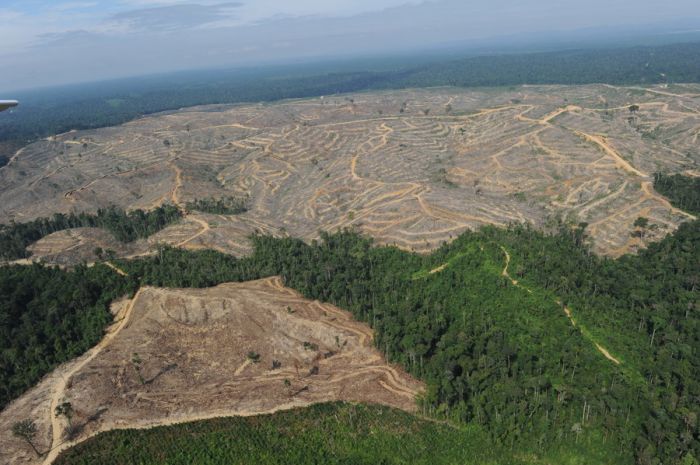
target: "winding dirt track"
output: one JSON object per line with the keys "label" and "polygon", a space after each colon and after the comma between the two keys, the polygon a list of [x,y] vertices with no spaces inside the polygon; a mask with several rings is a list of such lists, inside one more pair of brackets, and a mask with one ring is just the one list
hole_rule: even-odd
{"label": "winding dirt track", "polygon": [[[139,289],[122,314],[118,316],[116,327],[112,327],[104,338],[94,347],[88,353],[88,355],[77,364],[71,367],[69,371],[63,374],[60,382],[54,387],[50,402],[50,412],[54,412],[58,404],[65,398],[67,386],[73,376],[83,368],[102,352],[115,338],[128,323],[135,304],[141,295],[142,289]],[[65,429],[62,421],[55,415],[51,415],[51,420],[52,438],[51,447],[43,463],[47,465],[52,463],[61,451],[71,446],[73,444],[62,442]]]}
{"label": "winding dirt track", "polygon": [[614,160],[615,164],[629,173],[644,178],[649,178],[648,174],[642,172],[634,167],[617,152],[606,140],[603,136],[597,135],[593,135],[580,131],[575,131],[576,134],[595,144],[599,147]]}
{"label": "winding dirt track", "polygon": [[[508,269],[512,258],[506,248],[500,245],[500,248],[504,254],[505,260],[504,266],[501,272],[501,275],[509,280],[513,286],[517,287],[526,291],[531,294],[534,292],[529,288],[520,284],[518,280],[514,279],[509,273]],[[617,365],[622,364],[619,360],[610,354],[610,352],[598,343],[594,341],[588,336],[585,333],[584,336],[592,342],[596,348],[604,357]],[[563,308],[565,314],[573,327],[577,327],[572,311],[569,306],[562,306],[561,300],[556,299],[555,303]],[[449,266],[449,263],[445,263],[429,271],[430,274],[440,273]]]}
{"label": "winding dirt track", "polygon": [[449,264],[447,263],[444,264],[439,266],[429,271],[429,274],[433,274],[438,273],[446,269]]}
{"label": "winding dirt track", "polygon": [[106,261],[102,263],[107,266],[113,270],[117,273],[122,276],[128,276],[128,274],[120,268],[108,261]]}
{"label": "winding dirt track", "polygon": [[[511,258],[509,253],[503,246],[500,247],[505,256],[505,264],[501,275],[505,277],[515,286],[525,290],[529,293],[532,293],[532,290],[522,285],[516,280],[509,275],[508,270]],[[619,366],[621,363],[618,359],[611,355],[609,351],[599,344],[584,334],[584,336],[592,342],[598,351],[607,359]],[[568,306],[563,306],[564,312],[573,327],[577,327],[571,310]],[[556,303],[561,306],[561,300],[555,300]]]}
{"label": "winding dirt track", "polygon": [[191,220],[199,224],[201,228],[197,233],[186,239],[176,244],[176,247],[184,247],[191,242],[206,233],[210,230],[210,226],[208,222],[204,221],[203,219],[197,218],[193,216],[188,216]]}

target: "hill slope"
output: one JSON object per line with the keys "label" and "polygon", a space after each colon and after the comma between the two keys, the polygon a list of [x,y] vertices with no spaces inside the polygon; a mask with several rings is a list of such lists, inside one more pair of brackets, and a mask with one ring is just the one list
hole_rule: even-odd
{"label": "hill slope", "polygon": [[[683,172],[700,162],[696,144],[700,123],[700,87],[642,89],[600,86],[548,87],[468,91],[449,89],[393,92],[239,107],[203,107],[145,118],[119,127],[59,135],[23,148],[0,172],[0,221],[24,221],[57,213],[92,211],[114,204],[125,209],[151,209],[169,201],[184,211],[194,199],[232,197],[247,198],[247,211],[237,215],[192,212],[182,221],[119,253],[123,256],[148,253],[160,242],[187,248],[211,248],[241,256],[251,251],[247,237],[254,231],[314,239],[320,231],[353,226],[384,244],[396,244],[408,250],[429,252],[469,228],[526,221],[542,227],[553,217],[561,216],[575,223],[587,221],[595,252],[617,256],[644,245],[632,234],[635,220],[643,215],[655,226],[648,228],[646,239],[659,239],[693,216],[675,208],[653,189],[653,172]],[[73,242],[50,236],[35,246],[36,257],[70,264]],[[79,239],[88,251],[105,241],[84,230]],[[86,255],[77,253],[74,263]]]}

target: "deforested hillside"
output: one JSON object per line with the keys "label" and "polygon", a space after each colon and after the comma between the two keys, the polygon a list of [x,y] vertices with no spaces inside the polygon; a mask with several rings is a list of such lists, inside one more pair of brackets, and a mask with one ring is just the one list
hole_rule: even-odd
{"label": "deforested hillside", "polygon": [[59,87],[20,93],[21,107],[12,115],[0,114],[0,167],[9,159],[14,147],[18,148],[30,141],[76,129],[89,129],[120,124],[145,115],[199,105],[274,101],[287,98],[304,98],[363,91],[445,86],[478,87],[533,85],[565,85],[606,83],[620,85],[648,85],[700,82],[700,42],[690,42],[655,46],[563,50],[541,53],[519,53],[473,56],[450,60],[427,56],[421,57],[381,59],[348,63],[344,66],[317,64],[256,69],[204,70]]}
{"label": "deforested hillside", "polygon": [[[116,247],[117,256],[132,256],[152,252],[160,242],[191,249],[210,248],[240,256],[251,252],[248,236],[254,232],[318,239],[318,232],[354,227],[380,242],[419,252],[431,251],[470,228],[528,222],[542,229],[558,217],[574,223],[588,222],[589,239],[596,253],[617,256],[643,248],[646,242],[660,239],[695,215],[673,206],[653,188],[655,172],[678,173],[697,168],[697,137],[700,126],[700,89],[694,85],[650,88],[597,86],[520,87],[512,89],[460,90],[452,88],[350,95],[261,105],[201,107],[140,119],[118,127],[58,135],[22,148],[0,172],[0,221],[22,223],[59,213],[95,212],[115,205],[121,209],[147,211],[168,203],[178,208],[186,217],[129,247]],[[62,231],[44,237],[29,249],[34,258],[65,264],[86,259],[86,254],[72,251],[103,248],[104,240],[93,231],[81,230],[73,241]],[[634,235],[637,217],[650,221],[643,238]],[[222,199],[231,199],[236,208],[213,207]]]}

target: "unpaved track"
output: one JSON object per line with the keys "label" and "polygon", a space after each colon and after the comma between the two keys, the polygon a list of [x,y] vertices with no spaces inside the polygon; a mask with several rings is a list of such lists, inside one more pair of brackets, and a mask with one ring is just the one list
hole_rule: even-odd
{"label": "unpaved track", "polygon": [[[512,258],[506,248],[500,245],[500,248],[504,254],[505,258],[504,266],[502,270],[501,275],[509,280],[513,286],[520,288],[531,294],[534,292],[527,287],[520,284],[518,280],[514,279],[509,273],[508,269]],[[611,355],[609,351],[595,341],[591,341],[595,346],[596,348],[605,358],[618,365],[622,363],[618,359]],[[577,327],[571,309],[567,306],[563,306],[563,310],[573,327]],[[429,274],[439,273],[449,266],[449,262],[430,270]],[[557,299],[555,302],[558,305],[562,305],[561,301]]]}
{"label": "unpaved track", "polygon": [[122,276],[128,276],[128,274],[124,271],[115,265],[108,261],[105,261],[104,264],[113,270],[117,273]]}
{"label": "unpaved track", "polygon": [[429,274],[433,274],[438,273],[442,271],[447,268],[448,264],[449,263],[445,263],[445,264],[439,266],[429,271]]}
{"label": "unpaved track", "polygon": [[664,205],[671,211],[677,214],[685,216],[692,220],[698,219],[696,216],[685,211],[677,208],[672,205],[668,200],[653,190],[653,182],[646,182],[642,184],[642,189],[645,195],[649,198],[655,199],[660,202]]}
{"label": "unpaved track", "polygon": [[[700,94],[687,93],[685,94],[680,94],[648,88],[641,87],[637,87],[631,86],[633,87],[624,87],[624,88],[633,90],[642,91],[658,95],[664,96],[668,96],[676,98],[679,97],[691,98],[695,98],[700,97]],[[614,88],[616,86],[609,86]]]}
{"label": "unpaved track", "polygon": [[177,166],[173,160],[170,164],[175,173],[174,183],[170,193],[170,199],[174,205],[178,207],[185,217],[185,218],[189,218],[200,225],[201,229],[196,233],[190,237],[175,244],[175,247],[183,247],[195,239],[203,235],[211,229],[209,223],[199,218],[193,217],[186,209],[180,198],[179,192],[183,185],[183,173],[180,167]]}
{"label": "unpaved track", "polygon": [[624,170],[634,175],[645,178],[649,178],[649,175],[640,171],[634,167],[617,152],[607,141],[604,136],[597,135],[593,135],[580,131],[575,131],[575,133],[598,146],[615,161],[615,164]]}
{"label": "unpaved track", "polygon": [[[508,272],[508,268],[510,263],[511,257],[507,250],[502,245],[501,248],[505,256],[505,264],[501,275],[510,280],[513,285],[525,290],[529,293],[532,293],[532,290],[519,284],[517,280],[513,279]],[[609,351],[595,341],[591,341],[599,352],[606,358],[617,365],[622,364],[619,360],[611,355]],[[564,312],[573,327],[577,327],[571,310],[568,306],[563,306]],[[555,303],[561,306],[561,300],[555,300]]]}
{"label": "unpaved track", "polygon": [[175,175],[174,185],[171,191],[170,198],[173,204],[177,206],[182,211],[184,211],[184,208],[180,201],[179,191],[182,187],[183,183],[182,176],[182,171],[173,161],[170,164],[174,171]]}
{"label": "unpaved track", "polygon": [[250,359],[247,359],[235,370],[234,375],[234,376],[238,376],[239,375],[252,363]]}
{"label": "unpaved track", "polygon": [[599,344],[598,343],[594,343],[599,352],[601,352],[607,359],[611,361],[617,365],[620,365],[621,363],[619,360],[611,355],[608,350],[603,347]]}
{"label": "unpaved track", "polygon": [[549,124],[551,120],[564,113],[575,111],[581,111],[582,109],[581,107],[573,105],[569,105],[565,107],[558,109],[547,115],[542,118],[539,122],[540,124],[547,125]]}
{"label": "unpaved track", "polygon": [[313,303],[323,314],[332,314],[336,316],[336,318],[329,322],[333,326],[357,335],[360,345],[364,346],[370,344],[373,338],[373,332],[369,327],[361,325],[351,324],[355,322],[352,320],[348,320],[346,315],[340,310],[329,304],[324,304],[318,301],[314,301]]}
{"label": "unpaved track", "polygon": [[186,239],[176,244],[176,247],[182,247],[189,243],[195,239],[201,236],[210,230],[210,226],[209,223],[201,219],[192,216],[188,216],[191,220],[199,224],[201,228],[197,233]]}
{"label": "unpaved track", "polygon": [[51,464],[56,458],[61,451],[70,446],[70,444],[62,442],[64,432],[63,421],[53,414],[57,406],[65,397],[65,393],[72,376],[83,368],[104,350],[128,323],[135,304],[141,294],[142,289],[139,289],[121,316],[117,327],[109,331],[105,337],[94,347],[90,350],[87,356],[65,373],[52,390],[53,392],[50,403],[52,438],[51,448],[43,463],[47,465]]}

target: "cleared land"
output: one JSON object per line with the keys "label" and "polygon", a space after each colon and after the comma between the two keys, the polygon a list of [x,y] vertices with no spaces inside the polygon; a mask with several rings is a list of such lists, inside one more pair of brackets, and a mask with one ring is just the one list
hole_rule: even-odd
{"label": "cleared land", "polygon": [[[159,242],[190,248],[211,248],[240,255],[251,250],[246,237],[254,231],[313,239],[320,231],[353,226],[383,242],[424,253],[468,228],[489,224],[528,221],[541,226],[555,214],[588,223],[596,252],[616,256],[644,245],[638,237],[631,237],[635,218],[648,217],[652,226],[645,236],[647,241],[659,239],[689,217],[653,191],[651,175],[655,172],[695,172],[700,162],[700,86],[688,85],[649,89],[594,85],[590,86],[546,86],[472,91],[448,88],[349,95],[263,105],[198,107],[144,118],[116,127],[62,134],[22,148],[0,172],[0,221],[24,221],[56,212],[89,211],[112,204],[127,208],[151,208],[167,201],[180,205],[195,198],[249,195],[250,211],[237,216],[190,213],[183,222],[127,249],[117,247],[122,256],[145,253]],[[35,256],[67,264],[106,239],[93,231],[81,231],[76,254],[75,237],[47,237],[34,247]]]}
{"label": "cleared land", "polygon": [[[133,299],[115,303],[116,323],[102,341],[83,356],[60,367],[0,413],[0,463],[51,463],[60,450],[102,431],[121,428],[140,428],[222,416],[259,414],[333,400],[379,403],[408,411],[416,410],[415,397],[423,386],[398,369],[388,365],[372,344],[372,332],[367,326],[353,321],[350,314],[330,305],[304,299],[295,292],[283,287],[278,277],[241,284],[226,284],[206,290],[169,290],[143,287]],[[27,444],[11,436],[10,425],[21,418],[35,418],[39,431],[36,442],[41,451],[50,451],[46,458],[37,459]],[[65,418],[52,415],[56,405],[64,401],[70,401],[75,411],[72,434]]]}

